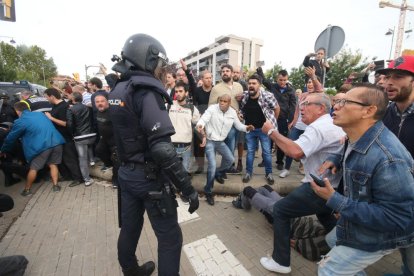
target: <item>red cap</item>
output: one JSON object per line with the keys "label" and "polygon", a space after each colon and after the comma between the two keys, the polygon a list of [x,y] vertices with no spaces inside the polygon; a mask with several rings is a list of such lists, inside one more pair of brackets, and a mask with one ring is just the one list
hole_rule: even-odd
{"label": "red cap", "polygon": [[414,75],[414,56],[402,56],[398,58],[389,63],[388,68],[375,71],[380,74],[386,74],[390,73],[395,70],[403,71],[408,72]]}

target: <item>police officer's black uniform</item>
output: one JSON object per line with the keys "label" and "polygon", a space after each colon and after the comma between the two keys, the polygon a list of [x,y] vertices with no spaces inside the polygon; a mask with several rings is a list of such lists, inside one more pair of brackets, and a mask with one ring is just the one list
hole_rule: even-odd
{"label": "police officer's black uniform", "polygon": [[29,108],[32,112],[51,112],[52,108],[52,104],[44,97],[36,96],[37,95],[33,95],[31,96],[25,100],[22,100],[28,104]]}
{"label": "police officer's black uniform", "polygon": [[9,97],[7,93],[5,92],[0,92],[0,124],[3,123],[13,123],[18,117],[13,107],[9,102]]}
{"label": "police officer's black uniform", "polygon": [[182,234],[177,219],[176,202],[171,182],[190,200],[189,213],[194,212],[198,207],[198,194],[191,185],[191,181],[175,151],[170,138],[175,132],[165,107],[165,100],[172,103],[160,81],[154,77],[166,60],[165,51],[162,45],[152,37],[142,34],[138,34],[130,37],[125,43],[122,54],[123,59],[114,66],[113,70],[121,72],[121,78],[109,95],[110,111],[119,158],[122,164],[119,170],[119,182],[121,193],[121,209],[122,223],[118,243],[118,259],[125,275],[150,275],[155,268],[153,262],[148,262],[142,266],[138,266],[135,252],[144,221],[143,216],[146,210],[158,240],[158,275],[178,275],[182,243]]}

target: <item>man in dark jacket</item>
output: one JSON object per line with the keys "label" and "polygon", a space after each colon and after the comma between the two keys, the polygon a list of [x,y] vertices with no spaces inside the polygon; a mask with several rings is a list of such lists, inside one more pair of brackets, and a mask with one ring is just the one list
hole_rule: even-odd
{"label": "man in dark jacket", "polygon": [[[384,125],[394,133],[414,158],[414,88],[413,84],[414,78],[414,56],[402,56],[390,63],[388,69],[378,70],[377,72],[386,76],[385,88],[388,98],[392,102],[388,107],[383,119]],[[414,246],[400,249],[404,266],[403,267],[403,275],[414,275]]]}
{"label": "man in dark jacket", "polygon": [[[276,83],[271,84],[269,81],[264,78],[263,72],[259,66],[257,71],[264,81],[263,82],[264,86],[274,95],[280,107],[280,113],[277,119],[279,133],[286,137],[287,137],[290,127],[291,129],[297,102],[294,87],[288,83],[288,74],[286,70],[279,71],[276,77]],[[285,155],[283,151],[278,148],[276,154],[277,158],[276,162],[278,170],[282,170],[284,166],[283,160]]]}
{"label": "man in dark jacket", "polygon": [[113,127],[109,112],[109,105],[107,97],[102,94],[95,97],[95,104],[98,111],[97,116],[97,124],[100,137],[99,141],[96,147],[96,154],[103,162],[105,167],[112,167],[112,184],[113,188],[118,188],[118,175],[119,163],[116,152],[116,147],[114,139]]}
{"label": "man in dark jacket", "polygon": [[95,141],[96,137],[96,133],[93,131],[91,121],[91,113],[90,109],[86,106],[82,104],[82,95],[78,92],[74,92],[71,94],[73,105],[67,110],[67,120],[66,125],[72,135],[75,142],[75,146],[78,153],[79,164],[82,176],[85,182],[85,186],[90,186],[93,182],[89,174],[89,167],[88,160],[93,163],[93,152],[92,145]]}

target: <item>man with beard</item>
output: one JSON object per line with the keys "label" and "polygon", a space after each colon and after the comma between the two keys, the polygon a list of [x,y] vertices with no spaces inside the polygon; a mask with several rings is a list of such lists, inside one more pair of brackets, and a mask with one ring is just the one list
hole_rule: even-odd
{"label": "man with beard", "polygon": [[[265,80],[263,72],[261,66],[257,70],[258,74],[262,77],[264,86],[274,95],[280,107],[280,115],[277,119],[278,127],[278,132],[286,137],[288,136],[289,130],[293,127],[293,123],[296,107],[297,102],[295,93],[295,89],[288,81],[289,76],[287,70],[280,70],[275,78],[277,83],[271,83]],[[278,170],[284,170],[284,160],[285,154],[279,147],[276,151],[276,164]],[[263,160],[259,165],[261,167],[265,166]],[[316,79],[316,76],[314,72],[313,78]]]}
{"label": "man with beard", "polygon": [[[212,82],[212,73],[206,70],[201,73],[200,77],[202,82],[201,86],[196,88],[193,95],[193,102],[199,111],[201,116],[204,113],[208,106],[209,99],[212,88],[213,87]],[[200,147],[202,140],[197,131],[194,135],[194,143],[195,141],[194,149],[194,154],[198,167],[194,174],[201,174],[204,170],[204,158],[205,154],[204,147]]]}
{"label": "man with beard", "polygon": [[112,186],[114,189],[118,188],[118,177],[119,163],[116,152],[116,148],[114,138],[113,127],[109,112],[109,104],[107,96],[104,94],[97,94],[94,100],[97,111],[97,124],[98,130],[100,137],[99,141],[96,147],[96,154],[103,162],[105,167],[112,167]]}
{"label": "man with beard", "polygon": [[[222,82],[214,86],[210,94],[209,102],[209,106],[218,103],[218,98],[226,94],[230,95],[231,102],[231,106],[236,112],[239,111],[239,105],[237,97],[243,94],[243,88],[241,84],[237,82],[233,81],[233,67],[228,64],[224,64],[221,68],[221,72]],[[226,138],[225,143],[229,148],[232,154],[234,153],[238,132],[233,126],[229,132]],[[233,166],[229,171],[238,172]],[[224,179],[228,179],[225,173],[222,175]]]}
{"label": "man with beard", "polygon": [[269,185],[275,184],[272,174],[271,139],[266,134],[262,132],[261,128],[266,121],[266,120],[270,120],[275,128],[277,128],[277,120],[280,110],[278,103],[273,94],[267,91],[261,91],[261,86],[262,80],[260,76],[255,74],[248,79],[248,91],[244,92],[244,94],[240,104],[242,113],[246,124],[255,126],[254,130],[246,134],[247,150],[248,150],[246,158],[246,173],[243,179],[244,184],[250,181],[253,174],[253,167],[254,157],[257,146],[257,142],[259,139],[262,150],[262,155],[264,159],[265,167],[265,177]]}
{"label": "man with beard", "polygon": [[[392,102],[388,107],[383,119],[385,126],[393,132],[414,158],[414,105],[413,101],[414,61],[414,56],[402,56],[390,63],[387,69],[378,70],[377,73],[385,75],[385,81],[384,85],[388,98]],[[414,275],[414,246],[400,249],[404,266],[403,267],[403,275]]]}
{"label": "man with beard", "polygon": [[389,68],[387,69],[380,70],[380,73],[386,75],[385,88],[388,98],[392,102],[388,107],[383,119],[384,123],[399,139],[405,146],[413,157],[414,157],[414,106],[412,94],[413,94],[414,68],[414,56],[402,56],[389,64]]}
{"label": "man with beard", "polygon": [[[243,169],[242,160],[244,148],[245,138],[245,133],[241,131],[238,135],[237,140],[238,160],[237,166],[235,170],[234,171],[234,167],[229,170],[229,173],[235,173],[239,174],[241,173]],[[241,84],[243,88],[243,91],[247,91],[248,89],[246,81],[242,78],[242,70],[240,66],[235,66],[233,72],[233,81]]]}
{"label": "man with beard", "polygon": [[182,81],[178,81],[175,86],[175,90],[176,100],[175,99],[169,110],[169,116],[176,133],[170,137],[176,150],[178,156],[182,158],[184,167],[188,174],[190,172],[191,145],[193,129],[192,124],[196,124],[199,120],[200,116],[198,109],[192,104],[186,101],[188,94],[188,85]]}

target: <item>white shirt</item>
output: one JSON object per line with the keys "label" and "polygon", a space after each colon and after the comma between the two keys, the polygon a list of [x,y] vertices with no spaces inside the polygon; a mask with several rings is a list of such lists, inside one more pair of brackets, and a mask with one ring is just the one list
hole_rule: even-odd
{"label": "white shirt", "polygon": [[92,94],[86,91],[82,93],[82,104],[89,106],[92,106],[91,99]]}
{"label": "white shirt", "polygon": [[242,124],[239,119],[236,112],[233,108],[229,107],[227,111],[224,113],[220,110],[219,104],[213,104],[207,109],[198,122],[196,126],[200,125],[206,129],[206,135],[208,140],[219,141],[224,141],[233,125],[239,131],[247,132],[246,125]]}
{"label": "white shirt", "polygon": [[[343,145],[339,141],[346,135],[341,128],[333,124],[333,120],[329,114],[325,114],[309,125],[307,127],[302,135],[294,142],[301,148],[305,155],[302,159],[304,166],[306,179],[309,183],[312,179],[309,174],[311,173],[318,176],[318,171],[323,162],[326,161],[327,157],[333,154],[342,154]],[[341,174],[332,175],[330,172],[321,177],[328,177],[333,187],[336,188],[339,184]]]}
{"label": "white shirt", "polygon": [[177,101],[173,101],[173,106],[172,104],[169,110],[169,116],[172,123],[176,132],[175,134],[171,136],[172,143],[191,143],[193,136],[193,129],[192,124],[195,124],[200,119],[200,115],[198,110],[195,105],[192,113],[189,103],[183,106],[179,105]]}

